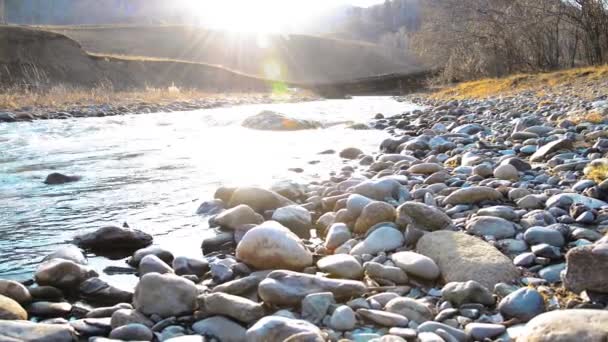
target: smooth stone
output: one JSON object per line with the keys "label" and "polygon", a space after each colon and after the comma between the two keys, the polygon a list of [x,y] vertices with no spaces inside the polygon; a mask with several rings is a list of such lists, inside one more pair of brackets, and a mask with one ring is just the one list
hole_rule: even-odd
{"label": "smooth stone", "polygon": [[357,148],[353,147],[348,147],[350,148],[346,148],[341,151],[340,151],[339,155],[341,158],[353,160],[358,158],[360,155],[364,154],[363,151]]}
{"label": "smooth stone", "polygon": [[383,307],[384,307],[392,300],[400,297],[398,293],[392,292],[383,292],[376,294],[369,297],[361,303],[360,307],[359,307],[359,303],[355,304],[356,303],[356,299],[346,304],[354,308],[367,308],[369,309],[370,307],[369,303],[376,303]]}
{"label": "smooth stone", "polygon": [[419,324],[428,321],[433,320],[433,313],[428,306],[414,299],[405,297],[398,297],[392,299],[386,303],[384,309],[389,312],[398,314],[403,316]]}
{"label": "smooth stone", "polygon": [[26,341],[37,342],[71,342],[77,340],[76,334],[74,330],[70,325],[64,324],[51,324],[37,323],[26,321],[20,321],[0,320],[0,340],[8,342]]}
{"label": "smooth stone", "polygon": [[536,290],[528,288],[522,288],[514,292],[503,298],[498,305],[498,309],[503,316],[507,318],[516,318],[523,322],[526,322],[545,311],[544,300],[541,294]]}
{"label": "smooth stone", "polygon": [[351,217],[355,218],[359,217],[361,213],[366,206],[374,201],[374,200],[364,196],[357,194],[352,194],[347,197],[346,208],[348,213]]}
{"label": "smooth stone", "polygon": [[350,230],[346,224],[342,223],[336,223],[331,225],[326,236],[325,243],[325,247],[330,250],[334,250],[343,244],[347,241],[351,239],[352,235]]}
{"label": "smooth stone", "polygon": [[283,114],[267,110],[265,110],[257,114],[249,117],[244,120],[241,125],[246,128],[257,130],[274,131],[290,131],[314,129],[321,128],[322,124],[318,122],[309,120],[302,120],[289,117]]}
{"label": "smooth stone", "polygon": [[527,267],[533,265],[535,261],[536,257],[534,253],[528,252],[516,256],[513,260],[514,265],[522,267]]}
{"label": "smooth stone", "polygon": [[499,166],[495,168],[493,173],[495,178],[503,180],[518,180],[519,178],[519,173],[518,169],[514,166],[509,164],[505,164],[503,165],[499,165]]}
{"label": "smooth stone", "polygon": [[81,249],[76,246],[72,245],[68,245],[60,248],[56,251],[46,256],[42,261],[43,262],[50,260],[59,258],[60,259],[69,260],[81,265],[87,265],[88,261]]}
{"label": "smooth stone", "polygon": [[598,244],[594,246],[585,246],[573,248],[566,254],[566,268],[563,280],[566,288],[578,294],[584,290],[602,293],[608,293],[608,244]]}
{"label": "smooth stone", "polygon": [[175,274],[180,275],[190,275],[203,276],[209,269],[209,264],[207,260],[186,257],[182,256],[178,256],[173,260],[172,264]]}
{"label": "smooth stone", "polygon": [[367,262],[364,264],[364,268],[366,275],[373,279],[383,279],[388,280],[398,285],[407,283],[408,279],[407,275],[401,268],[392,266],[386,266],[382,264],[374,262]]}
{"label": "smooth stone", "polygon": [[150,255],[154,255],[160,259],[165,263],[170,264],[173,262],[174,258],[173,254],[169,251],[165,249],[158,246],[150,246],[137,250],[133,255],[128,261],[129,265],[134,267],[138,267],[141,261],[145,256]]}
{"label": "smooth stone", "polygon": [[216,224],[220,226],[228,229],[235,230],[244,225],[251,224],[259,224],[265,221],[264,220],[263,216],[257,213],[250,207],[246,205],[242,204],[226,210],[214,217],[212,221]]}
{"label": "smooth stone", "polygon": [[372,232],[361,242],[354,246],[350,252],[351,255],[356,255],[369,254],[374,255],[381,252],[392,251],[404,245],[404,236],[400,231],[390,226],[381,226]]}
{"label": "smooth stone", "polygon": [[434,280],[438,278],[440,274],[439,268],[431,258],[414,252],[405,251],[392,254],[391,259],[394,263],[408,274],[417,277],[427,280]]}
{"label": "smooth stone", "polygon": [[196,211],[196,214],[199,215],[209,216],[216,215],[220,213],[225,210],[225,205],[223,201],[219,199],[214,199],[212,200],[206,201],[200,204]]}
{"label": "smooth stone", "polygon": [[491,339],[502,334],[506,331],[506,327],[500,324],[480,323],[475,322],[465,325],[465,332],[475,339],[477,341],[482,341],[486,339]]}
{"label": "smooth stone", "polygon": [[64,289],[75,289],[84,281],[89,278],[98,276],[98,274],[93,270],[87,267],[68,260],[60,259],[52,259],[39,265],[36,271],[35,276],[36,283],[43,286],[46,285]]}
{"label": "smooth stone", "polygon": [[[246,335],[246,340],[249,342],[261,342],[284,341],[289,339],[292,341],[323,341],[322,333],[318,327],[306,321],[293,319],[277,316],[268,316],[261,319],[248,329]],[[297,335],[302,336],[299,334],[305,334],[305,338],[290,339],[292,336]]]}
{"label": "smooth stone", "polygon": [[326,315],[331,304],[335,304],[335,300],[331,292],[326,292],[324,293],[316,293],[307,295],[302,301],[301,306],[301,318],[312,323],[318,325]]}
{"label": "smooth stone", "polygon": [[99,252],[113,252],[117,250],[134,251],[152,245],[153,237],[149,234],[139,230],[110,226],[107,227],[104,227],[92,232],[79,235],[74,238],[74,242],[78,247]]}
{"label": "smooth stone", "polygon": [[397,208],[397,215],[396,222],[403,226],[407,224],[414,224],[417,228],[429,231],[433,231],[447,229],[453,225],[451,218],[441,210],[438,208],[417,202],[411,202],[411,201],[403,204]]}
{"label": "smooth stone", "polygon": [[312,255],[303,244],[298,236],[277,222],[269,221],[253,228],[246,233],[238,245],[236,251],[236,255],[238,259],[258,269],[285,269],[299,271],[313,264]]}
{"label": "smooth stone", "polygon": [[173,273],[173,269],[156,255],[151,254],[143,257],[140,262],[138,272],[140,277],[146,274],[151,273],[157,273],[162,274],[169,273]]}
{"label": "smooth stone", "polygon": [[24,308],[16,301],[10,298],[0,294],[0,320],[28,320],[28,315]]}
{"label": "smooth stone", "polygon": [[494,201],[502,199],[503,195],[495,189],[483,186],[476,186],[474,187],[464,188],[456,190],[444,199],[444,204],[449,204],[453,205],[462,204],[473,204],[478,203],[484,201]]}
{"label": "smooth stone", "polygon": [[356,185],[351,188],[352,193],[361,195],[371,199],[380,201],[391,200],[405,200],[409,199],[409,194],[405,188],[395,179],[385,178],[386,179],[372,180],[367,180]]}
{"label": "smooth stone", "polygon": [[118,309],[112,313],[111,320],[111,327],[112,329],[129,324],[136,323],[142,324],[152,329],[154,322],[138,311],[131,309]]}
{"label": "smooth stone", "polygon": [[232,208],[242,204],[248,205],[250,207],[256,212],[261,214],[268,210],[274,210],[278,208],[294,204],[292,201],[281,195],[273,191],[254,187],[241,187],[235,189],[230,195],[229,199],[226,200],[229,208]]}
{"label": "smooth stone", "polygon": [[107,318],[89,318],[74,320],[69,321],[69,325],[75,330],[80,337],[93,337],[89,339],[97,338],[94,336],[106,336],[110,333],[112,329],[111,324],[111,319],[106,317]]}
{"label": "smooth stone", "polygon": [[598,209],[602,207],[608,206],[608,203],[594,198],[589,197],[574,193],[563,193],[554,195],[549,198],[546,203],[547,208],[554,206],[565,201],[574,204],[581,204],[589,208],[594,209]]}
{"label": "smooth stone", "polygon": [[520,276],[519,270],[513,265],[512,261],[495,248],[481,239],[458,232],[446,231],[436,231],[424,235],[417,243],[417,252],[433,259],[440,269],[442,277],[445,282],[465,282],[471,280],[475,280],[487,288],[494,288],[495,284],[503,282],[511,282]]}
{"label": "smooth stone", "polygon": [[378,310],[362,309],[358,309],[357,314],[368,320],[380,325],[388,327],[407,327],[409,322],[407,318],[401,315],[389,312]]}
{"label": "smooth stone", "polygon": [[364,207],[361,213],[356,221],[354,228],[354,233],[359,234],[364,234],[373,226],[379,223],[384,222],[391,222],[395,220],[395,210],[393,206],[385,202],[373,201]]}
{"label": "smooth stone", "polygon": [[243,295],[251,292],[255,292],[259,284],[271,271],[260,271],[252,273],[248,276],[223,283],[213,288],[212,292],[220,292],[237,295]]}
{"label": "smooth stone", "polygon": [[440,164],[432,163],[419,163],[421,164],[416,164],[409,167],[407,171],[414,174],[425,174],[429,175],[443,170],[444,169]]}
{"label": "smooth stone", "polygon": [[526,209],[539,209],[543,208],[545,204],[547,199],[546,196],[540,195],[526,195],[517,201],[517,205],[519,208]]}
{"label": "smooth stone", "polygon": [[528,244],[533,245],[544,243],[557,247],[562,247],[565,243],[564,237],[560,231],[546,227],[531,227],[526,230],[524,234],[524,239]]}
{"label": "smooth stone", "polygon": [[349,279],[360,279],[363,275],[363,268],[356,258],[347,254],[337,254],[324,257],[317,262],[317,266],[322,272],[329,273],[333,277]]}
{"label": "smooth stone", "polygon": [[141,324],[133,323],[123,326],[119,327],[111,331],[109,338],[114,339],[128,341],[152,341],[154,336],[152,331],[146,326]]}
{"label": "smooth stone", "polygon": [[551,265],[543,268],[538,272],[539,276],[544,279],[549,283],[556,283],[561,282],[561,272],[566,268],[566,264],[565,263],[561,263],[559,264]]}
{"label": "smooth stone", "polygon": [[34,287],[29,287],[28,290],[33,300],[46,301],[62,301],[64,296],[62,291],[56,287],[48,286],[38,286]]}
{"label": "smooth stone", "polygon": [[209,315],[220,315],[235,319],[244,323],[250,323],[259,319],[265,315],[263,304],[255,302],[246,298],[234,295],[217,292],[216,293],[206,294],[198,297],[199,309]]}
{"label": "smooth stone", "polygon": [[272,220],[276,221],[286,227],[293,232],[299,237],[305,239],[310,238],[310,231],[312,227],[312,218],[310,212],[306,209],[297,205],[292,205],[290,206],[282,207],[275,210],[272,216]]}
{"label": "smooth stone", "polygon": [[78,289],[78,293],[81,299],[83,299],[92,304],[112,305],[124,302],[132,302],[133,292],[123,290],[111,285],[98,277],[88,278],[88,279],[81,283]]}
{"label": "smooth stone", "polygon": [[100,318],[111,317],[113,313],[121,309],[132,309],[132,305],[128,303],[120,303],[110,307],[101,307],[93,309],[87,313],[85,317],[88,318]]}
{"label": "smooth stone", "polygon": [[355,327],[357,322],[356,318],[355,313],[350,307],[345,305],[342,305],[335,309],[331,316],[330,320],[329,325],[332,329],[340,331],[346,331],[353,330]]}
{"label": "smooth stone", "polygon": [[573,309],[569,310],[558,310],[540,314],[527,323],[524,330],[516,341],[529,342],[563,342],[574,341],[597,342],[605,342],[608,338],[608,311],[604,310],[584,309]]}
{"label": "smooth stone", "polygon": [[63,302],[56,303],[52,302],[39,301],[31,304],[27,307],[28,312],[33,316],[48,317],[65,317],[71,313],[72,307],[71,303]]}
{"label": "smooth stone", "polygon": [[133,300],[133,306],[139,311],[147,315],[156,314],[163,318],[192,313],[196,307],[197,287],[190,281],[172,274],[168,274],[148,273],[141,278],[135,289]]}
{"label": "smooth stone", "polygon": [[10,280],[0,279],[0,295],[2,295],[12,299],[20,304],[25,304],[29,303],[32,299],[32,297],[30,293],[26,287],[20,283],[15,281]]}
{"label": "smooth stone", "polygon": [[488,236],[493,236],[497,239],[503,239],[510,238],[515,236],[515,227],[512,223],[502,218],[489,216],[478,216],[469,221],[466,227],[467,231],[479,237]]}
{"label": "smooth stone", "polygon": [[227,318],[220,316],[213,316],[197,322],[192,325],[192,330],[201,335],[215,338],[223,342],[243,342],[247,341],[246,334],[247,330],[239,324]]}
{"label": "smooth stone", "polygon": [[508,221],[513,221],[517,219],[518,215],[512,207],[504,206],[493,206],[491,207],[487,207],[481,209],[476,213],[478,217],[487,216],[501,218]]}
{"label": "smooth stone", "polygon": [[51,173],[45,178],[44,183],[48,185],[59,185],[78,181],[83,178],[80,176],[75,176],[67,175],[60,173]]}
{"label": "smooth stone", "polygon": [[540,147],[530,158],[530,162],[541,162],[545,160],[549,155],[561,149],[568,149],[572,147],[572,141],[568,139],[559,139],[548,143]]}
{"label": "smooth stone", "polygon": [[297,305],[309,294],[324,292],[329,292],[333,293],[336,300],[346,299],[362,295],[366,291],[366,287],[364,283],[358,281],[352,280],[332,279],[308,274],[279,270],[270,273],[258,286],[258,293],[260,297],[265,303],[273,305]]}
{"label": "smooth stone", "polygon": [[457,306],[468,303],[477,303],[489,306],[493,305],[495,301],[492,295],[492,292],[481,284],[475,281],[469,281],[465,282],[451,282],[443,286],[441,294],[443,298],[448,301]]}
{"label": "smooth stone", "polygon": [[443,323],[429,321],[421,324],[417,329],[419,333],[429,332],[433,332],[435,333],[439,330],[443,330],[460,342],[464,342],[468,341],[468,335],[463,331]]}

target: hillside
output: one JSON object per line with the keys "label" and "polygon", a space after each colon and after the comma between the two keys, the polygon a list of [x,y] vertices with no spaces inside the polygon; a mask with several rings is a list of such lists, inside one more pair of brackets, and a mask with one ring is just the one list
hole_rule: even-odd
{"label": "hillside", "polygon": [[45,29],[65,35],[79,42],[86,51],[98,54],[118,56],[141,56],[198,62],[222,66],[232,70],[261,77],[277,78],[286,81],[301,83],[324,83],[356,79],[392,73],[406,73],[417,72],[425,68],[412,57],[396,62],[382,53],[382,48],[373,44],[303,35],[274,35],[261,37],[253,34],[242,34],[214,31],[192,26],[96,26],[94,27],[45,27]]}

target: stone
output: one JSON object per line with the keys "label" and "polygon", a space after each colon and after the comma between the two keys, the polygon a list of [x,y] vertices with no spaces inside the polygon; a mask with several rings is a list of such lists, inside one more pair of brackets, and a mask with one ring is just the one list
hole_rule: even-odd
{"label": "stone", "polygon": [[479,341],[483,341],[486,339],[491,339],[496,337],[502,334],[506,331],[506,327],[500,324],[480,323],[475,322],[466,325],[465,332],[471,336],[474,340]]}
{"label": "stone", "polygon": [[350,230],[346,224],[342,223],[333,223],[330,227],[327,233],[325,241],[325,247],[329,250],[334,250],[343,244],[347,241],[351,239],[352,235]]}
{"label": "stone", "polygon": [[421,164],[416,164],[411,166],[408,170],[408,172],[415,174],[424,174],[429,175],[443,170],[443,168],[440,164],[432,163],[419,163]]}
{"label": "stone", "polygon": [[113,226],[107,226],[92,232],[76,236],[74,239],[75,244],[81,248],[92,250],[96,252],[113,252],[117,250],[126,251],[134,251],[148,246],[152,244],[153,238],[151,235],[142,231],[138,230]]}
{"label": "stone", "polygon": [[354,228],[354,232],[357,234],[364,234],[373,226],[379,223],[384,222],[393,222],[395,219],[395,210],[393,206],[385,202],[375,201],[366,205],[363,209],[360,215],[356,221]]}
{"label": "stone", "polygon": [[0,320],[27,320],[28,318],[27,312],[25,310],[19,303],[12,299],[3,295],[0,295]]}
{"label": "stone", "polygon": [[209,315],[220,315],[235,319],[244,323],[250,323],[259,319],[265,315],[263,304],[255,302],[246,298],[234,295],[217,292],[216,293],[206,294],[198,297],[198,301],[199,309]]}
{"label": "stone", "polygon": [[519,216],[512,207],[504,206],[501,205],[497,206],[486,207],[481,209],[476,213],[478,217],[487,216],[499,218],[509,221],[513,221],[518,220]]}
{"label": "stone", "polygon": [[365,273],[369,277],[373,279],[382,279],[390,281],[398,285],[407,283],[408,279],[407,275],[401,268],[392,266],[386,266],[376,262],[367,262],[364,265],[364,269]]}
{"label": "stone", "polygon": [[33,300],[52,301],[62,301],[64,296],[63,297],[63,293],[60,289],[50,286],[38,286],[34,287],[29,287],[28,290],[33,299]]}
{"label": "stone", "polygon": [[258,269],[285,269],[299,271],[313,264],[312,255],[301,242],[298,236],[278,223],[273,221],[268,221],[248,231],[243,237],[236,249],[236,255],[238,259]]}
{"label": "stone", "polygon": [[381,252],[385,252],[397,249],[404,245],[404,236],[400,231],[390,226],[381,226],[373,231],[361,242],[354,246],[350,252],[351,255],[356,255],[369,254],[374,255]]}
{"label": "stone", "polygon": [[209,216],[216,215],[220,213],[225,210],[225,205],[223,201],[219,199],[214,199],[212,200],[206,201],[200,204],[196,211],[197,216],[198,215]]}
{"label": "stone", "polygon": [[56,173],[50,173],[45,179],[44,183],[48,185],[59,185],[78,181],[83,177],[78,176],[64,175],[66,174]]}
{"label": "stone", "polygon": [[243,342],[247,341],[246,334],[247,330],[242,326],[227,318],[220,316],[213,316],[197,322],[193,324],[192,329],[198,334],[215,338],[223,342]]}
{"label": "stone", "polygon": [[549,208],[564,202],[564,200],[572,204],[581,204],[589,208],[594,209],[598,209],[602,207],[608,206],[608,203],[597,199],[574,193],[562,193],[555,195],[551,196],[546,202],[546,207]]}
{"label": "stone", "polygon": [[150,246],[137,250],[133,255],[128,261],[129,265],[134,267],[138,267],[141,261],[145,256],[150,255],[154,255],[160,259],[165,263],[170,264],[173,262],[174,258],[173,254],[169,251],[165,249],[158,246]]}
{"label": "stone", "polygon": [[307,338],[300,338],[290,341],[324,341],[322,334],[318,327],[306,321],[293,319],[277,316],[268,316],[261,319],[248,329],[246,335],[246,340],[249,342],[263,342],[286,341],[295,335],[305,334]]}
{"label": "stone", "polygon": [[368,198],[379,201],[392,200],[405,200],[409,199],[409,194],[407,191],[397,180],[388,178],[373,180],[367,180],[356,185],[349,189],[352,193],[361,195]]}
{"label": "stone", "polygon": [[70,314],[73,306],[69,303],[65,302],[53,303],[55,302],[38,301],[31,304],[27,307],[28,311],[32,316],[47,317],[65,317]]}
{"label": "stone", "polygon": [[265,221],[264,220],[263,216],[257,213],[250,207],[246,205],[242,204],[226,210],[214,217],[212,221],[216,224],[220,226],[228,229],[235,230],[244,225],[253,224],[259,224]]}
{"label": "stone", "polygon": [[[95,336],[108,336],[112,329],[110,322],[112,320],[109,318],[86,318],[84,319],[71,320],[68,322],[66,321],[76,332],[81,338],[86,338],[87,336],[94,337],[91,340],[95,339]],[[58,319],[50,319],[43,322],[53,322],[53,324],[64,324],[64,322],[54,322]],[[63,317],[59,320],[65,320]]]}
{"label": "stone", "polygon": [[334,295],[330,292],[323,293],[316,293],[307,295],[302,301],[301,306],[301,315],[302,319],[317,325],[320,323],[327,313],[330,305],[335,304]]}
{"label": "stone", "polygon": [[608,311],[604,310],[582,309],[573,309],[571,310],[557,310],[541,314],[537,316],[527,323],[524,330],[517,340],[523,342],[564,342],[573,341],[602,342],[608,340]]}
{"label": "stone", "polygon": [[526,230],[524,234],[524,239],[528,244],[533,245],[544,243],[557,247],[562,247],[565,243],[564,237],[560,231],[546,227],[539,227],[531,227]]}
{"label": "stone", "polygon": [[314,121],[291,118],[283,114],[267,110],[266,110],[247,118],[242,122],[242,126],[250,129],[272,131],[290,131],[314,129],[320,128],[322,127],[321,123]]}
{"label": "stone", "polygon": [[56,251],[46,256],[42,261],[43,262],[54,259],[58,258],[66,260],[69,260],[81,265],[87,265],[88,262],[86,257],[83,253],[81,249],[73,245],[69,245],[60,248]]}
{"label": "stone", "polygon": [[425,255],[434,260],[440,270],[444,282],[465,282],[471,280],[475,280],[487,288],[493,288],[497,283],[513,281],[519,277],[519,271],[508,258],[495,248],[481,239],[458,232],[446,231],[436,231],[423,236],[417,243],[417,251],[421,254]]}
{"label": "stone", "polygon": [[468,337],[465,332],[461,330],[446,324],[437,322],[430,321],[422,324],[418,326],[418,330],[419,334],[422,333],[429,332],[438,333],[442,331],[442,330],[448,334],[457,341],[464,342],[468,341]]}
{"label": "stone", "polygon": [[133,294],[132,292],[123,290],[111,285],[98,277],[92,277],[81,283],[78,289],[78,293],[81,299],[83,299],[92,304],[111,305],[126,302],[131,302]]}
{"label": "stone", "polygon": [[131,304],[127,303],[120,303],[110,307],[103,307],[95,308],[88,312],[85,317],[88,318],[98,318],[111,317],[113,313],[121,309],[133,309]]}
{"label": "stone", "polygon": [[469,281],[465,282],[451,282],[443,286],[441,294],[443,298],[458,307],[467,303],[477,303],[489,306],[493,305],[495,302],[491,291],[476,281]]}
{"label": "stone", "polygon": [[152,341],[154,336],[152,331],[146,326],[141,324],[134,323],[126,325],[117,328],[111,331],[109,338],[114,339],[128,341]]}
{"label": "stone", "polygon": [[593,291],[601,293],[608,293],[608,244],[597,244],[594,246],[585,246],[573,248],[566,254],[566,269],[564,275],[563,281],[566,288],[576,293],[580,293],[584,290]]}
{"label": "stone", "polygon": [[86,266],[81,265],[69,260],[59,259],[53,259],[39,265],[36,271],[35,276],[36,283],[43,286],[48,285],[63,289],[75,289],[84,281],[89,278],[99,276],[96,272]]}
{"label": "stone", "polygon": [[337,254],[324,257],[317,262],[317,266],[323,273],[329,273],[333,277],[349,279],[360,279],[363,275],[363,268],[356,258],[347,254]]}
{"label": "stone", "polygon": [[456,190],[444,199],[444,204],[449,204],[453,205],[462,204],[474,204],[485,201],[496,201],[502,199],[503,195],[495,189],[483,186],[473,186],[475,187],[464,188]]}
{"label": "stone", "polygon": [[182,256],[177,256],[173,261],[172,266],[176,275],[195,275],[200,277],[204,275],[209,269],[209,264],[207,260],[186,257]]}
{"label": "stone", "polygon": [[561,264],[556,264],[545,267],[541,269],[538,273],[538,275],[549,283],[552,284],[556,283],[561,282],[561,272],[566,268],[566,264],[564,263],[559,263]]}
{"label": "stone", "polygon": [[135,289],[133,304],[134,308],[147,315],[155,314],[163,318],[192,313],[196,308],[197,287],[190,281],[172,274],[168,274],[148,273],[141,278]]}
{"label": "stone", "polygon": [[468,221],[466,228],[467,231],[479,237],[492,236],[498,239],[504,239],[514,237],[516,232],[513,223],[499,217],[485,216],[478,216]]}
{"label": "stone", "polygon": [[169,273],[173,273],[173,269],[162,260],[155,255],[150,254],[143,257],[139,265],[139,273],[140,277],[146,274],[151,273],[158,273],[162,274]]}
{"label": "stone", "polygon": [[429,308],[429,307],[421,302],[411,298],[403,297],[397,297],[392,299],[386,303],[385,308],[386,311],[398,314],[403,316],[419,324],[428,321],[433,320],[433,312]]}
{"label": "stone", "polygon": [[412,224],[421,229],[428,231],[433,231],[447,229],[453,225],[451,218],[441,210],[438,208],[417,202],[410,201],[403,204],[397,208],[397,215],[396,222],[401,225]]}
{"label": "stone", "polygon": [[307,295],[322,292],[331,292],[337,300],[346,299],[362,295],[366,290],[366,286],[362,282],[353,280],[332,279],[324,277],[290,271],[278,270],[270,273],[258,286],[258,294],[263,301],[270,305],[298,305]]}
{"label": "stone", "polygon": [[519,178],[519,173],[518,169],[514,166],[509,164],[503,164],[505,165],[500,165],[494,169],[494,170],[493,174],[495,178],[503,180],[518,180]]}
{"label": "stone", "polygon": [[559,139],[548,143],[540,147],[530,158],[530,162],[541,162],[545,160],[549,155],[562,149],[568,149],[572,147],[572,141],[564,138],[565,139]]}
{"label": "stone", "polygon": [[434,261],[428,257],[414,252],[406,251],[392,254],[391,259],[395,264],[397,266],[403,270],[409,275],[428,280],[434,280],[438,278],[440,274],[440,270]]}
{"label": "stone", "polygon": [[32,299],[32,297],[30,293],[26,287],[20,283],[15,281],[10,280],[0,279],[0,295],[2,295],[12,299],[20,304],[25,304],[29,303]]}
{"label": "stone", "polygon": [[268,210],[274,210],[278,208],[294,204],[292,201],[272,191],[260,188],[252,187],[241,187],[235,189],[227,202],[229,208],[232,208],[242,204],[248,205],[251,208],[258,213],[263,213]]}
{"label": "stone", "polygon": [[409,322],[407,318],[401,315],[389,312],[378,310],[362,309],[358,309],[357,314],[370,321],[376,324],[388,327],[407,327]]}
{"label": "stone", "polygon": [[70,325],[66,324],[51,324],[37,323],[26,321],[20,321],[0,320],[0,340],[8,342],[26,341],[37,342],[68,342],[77,341],[76,333]]}
{"label": "stone", "polygon": [[311,238],[310,231],[312,227],[312,218],[310,212],[301,206],[295,205],[283,207],[276,209],[272,216],[272,220],[279,222],[282,225],[286,227],[293,232],[299,237],[305,239]]}
{"label": "stone", "polygon": [[332,329],[340,331],[346,331],[353,330],[357,323],[354,311],[350,307],[345,305],[342,305],[335,309],[331,316],[330,320],[329,325]]}
{"label": "stone", "polygon": [[522,322],[526,322],[545,311],[544,300],[541,294],[534,289],[528,288],[522,288],[515,291],[502,299],[498,305],[498,309],[505,318],[516,318]]}
{"label": "stone", "polygon": [[341,151],[340,151],[339,155],[341,158],[353,160],[358,158],[360,155],[364,154],[363,151],[357,148],[353,147],[348,147],[350,148],[346,148]]}
{"label": "stone", "polygon": [[152,329],[154,322],[152,321],[143,314],[135,310],[131,309],[118,309],[112,313],[111,320],[111,328],[114,329],[126,325],[134,323],[142,324]]}
{"label": "stone", "polygon": [[487,163],[483,163],[473,167],[472,172],[475,175],[485,178],[489,177],[493,175],[493,170],[491,165]]}

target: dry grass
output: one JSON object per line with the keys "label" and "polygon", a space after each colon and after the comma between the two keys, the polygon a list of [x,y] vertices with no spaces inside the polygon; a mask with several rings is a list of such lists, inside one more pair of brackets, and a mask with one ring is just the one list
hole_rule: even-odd
{"label": "dry grass", "polygon": [[571,69],[551,73],[533,74],[523,74],[515,75],[504,78],[483,79],[475,81],[465,82],[449,88],[443,89],[433,94],[433,97],[440,99],[457,99],[474,98],[478,99],[501,95],[511,95],[525,91],[536,91],[538,96],[542,96],[548,88],[575,84],[579,82],[599,81],[608,79],[608,65]]}
{"label": "dry grass", "polygon": [[592,161],[584,170],[584,173],[587,179],[593,180],[597,183],[600,183],[608,178],[608,159],[600,159]]}

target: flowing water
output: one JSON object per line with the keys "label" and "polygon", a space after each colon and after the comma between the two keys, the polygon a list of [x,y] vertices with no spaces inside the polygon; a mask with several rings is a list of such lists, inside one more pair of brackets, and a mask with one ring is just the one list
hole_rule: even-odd
{"label": "flowing water", "polygon": [[[378,145],[387,134],[380,131],[356,131],[339,125],[324,129],[292,132],[271,132],[246,129],[239,126],[242,120],[263,110],[277,111],[291,116],[330,123],[343,121],[366,122],[376,114],[393,115],[412,109],[412,105],[397,102],[387,97],[357,97],[350,100],[330,100],[291,104],[251,105],[184,112],[0,124],[0,278],[27,279],[43,257],[69,241],[73,236],[107,225],[120,225],[124,222],[153,235],[155,243],[171,250],[177,255],[201,256],[200,243],[208,235],[206,218],[194,214],[200,202],[211,199],[216,188],[222,185],[250,185],[267,186],[279,180],[311,181],[326,178],[330,171],[339,169],[342,162],[337,155],[319,155],[320,151],[356,146],[369,153],[377,151]],[[44,178],[53,171],[83,176],[79,182],[56,186],[43,185]],[[112,261],[92,256],[89,261],[98,271],[106,265],[124,265],[124,261]],[[305,169],[300,175],[287,170],[297,167]],[[312,166],[311,161],[320,161]]]}

